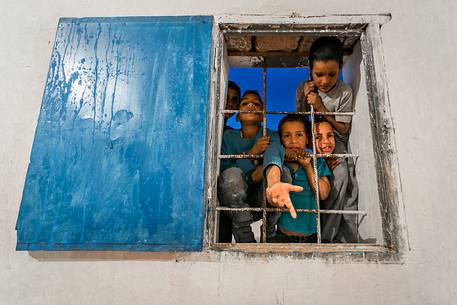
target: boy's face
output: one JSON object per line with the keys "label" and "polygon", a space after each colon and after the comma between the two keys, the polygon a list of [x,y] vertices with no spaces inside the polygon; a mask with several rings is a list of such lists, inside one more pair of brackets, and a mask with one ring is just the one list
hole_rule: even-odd
{"label": "boy's face", "polygon": [[316,147],[317,152],[321,154],[331,154],[333,151],[335,147],[335,141],[334,132],[332,127],[330,123],[326,122],[322,122],[315,125],[316,127],[315,135]]}
{"label": "boy's face", "polygon": [[313,79],[314,83],[318,88],[322,92],[327,92],[331,90],[336,83],[338,79],[339,69],[339,65],[337,61],[333,60],[329,60],[325,61],[314,61],[313,65],[312,74]]}
{"label": "boy's face", "polygon": [[[239,109],[240,97],[238,91],[234,89],[230,88],[228,88],[226,105],[226,109],[229,110],[237,110]],[[225,114],[226,118],[228,118],[232,116],[234,114]]]}
{"label": "boy's face", "polygon": [[297,152],[303,151],[306,147],[307,143],[307,134],[303,123],[299,121],[288,121],[290,122],[285,122],[282,126],[281,138],[281,142],[285,148],[291,149]]}
{"label": "boy's face", "polygon": [[[263,109],[263,105],[255,94],[247,93],[249,94],[245,94],[241,100],[239,107],[239,110],[246,111],[260,111]],[[257,113],[240,113],[237,115],[237,119],[242,122],[248,122],[246,121],[255,122],[261,122],[262,120],[262,115]]]}

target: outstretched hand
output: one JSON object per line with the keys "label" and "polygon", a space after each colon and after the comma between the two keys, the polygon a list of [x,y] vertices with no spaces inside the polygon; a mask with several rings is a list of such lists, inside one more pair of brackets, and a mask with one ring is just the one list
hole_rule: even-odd
{"label": "outstretched hand", "polygon": [[302,187],[290,184],[289,183],[277,182],[271,186],[266,188],[266,195],[268,202],[272,205],[280,208],[284,207],[288,209],[290,213],[292,218],[296,218],[297,216],[296,212],[289,196],[289,192],[299,192],[303,190]]}

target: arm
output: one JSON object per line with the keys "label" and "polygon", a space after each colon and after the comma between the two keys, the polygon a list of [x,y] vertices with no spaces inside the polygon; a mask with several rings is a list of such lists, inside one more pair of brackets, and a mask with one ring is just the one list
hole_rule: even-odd
{"label": "arm", "polygon": [[[337,121],[334,115],[324,115],[324,117],[340,134],[345,135],[349,134],[351,126],[351,122],[343,122]],[[322,101],[322,100],[318,94],[314,92],[312,92],[308,94],[308,103],[314,107],[316,112],[329,112],[329,111],[325,106]]]}
{"label": "arm", "polygon": [[[227,130],[224,132],[223,139],[221,149],[221,155],[239,154],[243,153],[239,147],[240,145],[238,140],[238,130]],[[253,163],[250,159],[221,159],[220,166],[222,173],[226,169],[232,167],[237,167],[241,169],[243,173],[247,174],[255,170],[255,167]]]}
{"label": "arm", "polygon": [[270,165],[266,170],[266,178],[267,182],[266,197],[269,203],[275,206],[280,208],[284,207],[288,209],[290,213],[292,218],[296,218],[297,216],[296,212],[289,196],[289,192],[299,192],[304,189],[301,187],[286,183],[280,182],[281,171],[279,167],[275,165]]}
{"label": "arm", "polygon": [[[311,157],[307,157],[309,158],[303,158],[298,160],[305,170],[308,182],[313,192],[315,192],[315,180],[314,170],[312,166],[311,165]],[[328,196],[330,192],[330,183],[327,177],[318,177],[319,198],[324,201]]]}
{"label": "arm", "polygon": [[[320,112],[330,112],[323,103],[321,98],[318,93],[313,90],[315,86],[313,82],[307,82],[305,85],[304,91],[308,104],[314,107],[315,111]],[[353,98],[352,89],[348,86],[343,83],[341,84],[342,88],[341,95],[336,101],[338,104],[334,112],[349,112],[353,111]],[[351,128],[351,116],[331,115],[325,115],[324,118],[342,135],[349,135]]]}
{"label": "arm", "polygon": [[286,183],[281,182],[281,168],[283,163],[284,151],[282,146],[280,143],[278,134],[273,131],[270,135],[270,144],[264,154],[264,171],[266,179],[266,183],[267,187],[266,192],[266,197],[269,203],[274,206],[287,208],[291,214],[292,218],[296,218],[296,212],[292,204],[289,194],[290,191],[297,192],[302,191],[302,187]]}

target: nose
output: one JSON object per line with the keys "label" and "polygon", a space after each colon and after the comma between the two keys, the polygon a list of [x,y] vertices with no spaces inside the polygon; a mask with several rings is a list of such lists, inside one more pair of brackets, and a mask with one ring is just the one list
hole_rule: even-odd
{"label": "nose", "polygon": [[327,77],[323,77],[322,80],[322,85],[327,86],[329,83],[329,78]]}
{"label": "nose", "polygon": [[252,102],[249,102],[247,106],[249,108],[251,109],[249,110],[255,110],[256,109],[256,105]]}

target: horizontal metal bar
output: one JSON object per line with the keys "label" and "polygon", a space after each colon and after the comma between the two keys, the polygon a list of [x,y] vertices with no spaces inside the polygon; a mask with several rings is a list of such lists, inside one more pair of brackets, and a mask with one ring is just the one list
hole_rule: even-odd
{"label": "horizontal metal bar", "polygon": [[[353,116],[357,113],[353,112],[314,112],[314,114],[319,115],[330,115],[349,116]],[[266,111],[266,114],[294,114],[309,115],[312,113],[310,112],[287,111]],[[250,111],[242,110],[244,111],[234,110],[222,110],[221,113],[224,114],[246,113],[252,113],[263,114],[263,111]]]}
{"label": "horizontal metal bar", "polygon": [[219,155],[219,159],[258,159],[263,158],[263,155],[245,154],[235,154],[233,155]]}
{"label": "horizontal metal bar", "polygon": [[312,113],[310,112],[304,112],[294,111],[296,112],[290,111],[268,111],[265,113],[270,114],[294,114],[305,115],[309,115]]}
{"label": "horizontal metal bar", "polygon": [[222,32],[223,34],[246,35],[257,35],[255,36],[267,35],[284,34],[299,35],[320,36],[324,34],[327,35],[341,36],[350,37],[360,37],[363,31],[359,29],[223,29]]}
{"label": "horizontal metal bar", "polygon": [[314,112],[315,115],[331,115],[348,116],[353,116],[357,113],[353,112]]}
{"label": "horizontal metal bar", "polygon": [[[240,208],[236,208],[222,207],[220,206],[215,208],[217,211],[221,211],[242,212],[247,211],[256,212],[260,212],[264,211],[269,212],[288,212],[288,209],[284,208],[260,208],[262,207],[257,208],[253,207]],[[367,211],[339,210],[319,210],[319,212],[325,214],[337,214],[358,215],[362,215],[367,216]],[[294,209],[298,213],[306,213],[317,214],[318,210],[314,209]]]}
{"label": "horizontal metal bar", "polygon": [[[360,155],[352,154],[316,154],[315,156],[319,158],[326,158],[330,157],[343,158],[358,158],[359,156]],[[311,155],[312,157],[312,154]]]}
{"label": "horizontal metal bar", "polygon": [[[258,159],[263,158],[263,154],[258,155],[252,154],[233,154],[229,155],[219,155],[219,159]],[[339,158],[358,158],[359,156],[360,155],[350,154],[316,154],[315,156],[319,158],[319,157],[324,158],[334,157]],[[315,155],[311,154],[309,155],[312,157]]]}
{"label": "horizontal metal bar", "polygon": [[222,110],[221,113],[223,114],[227,114],[244,113],[250,113],[263,114],[263,111],[261,110]]}

